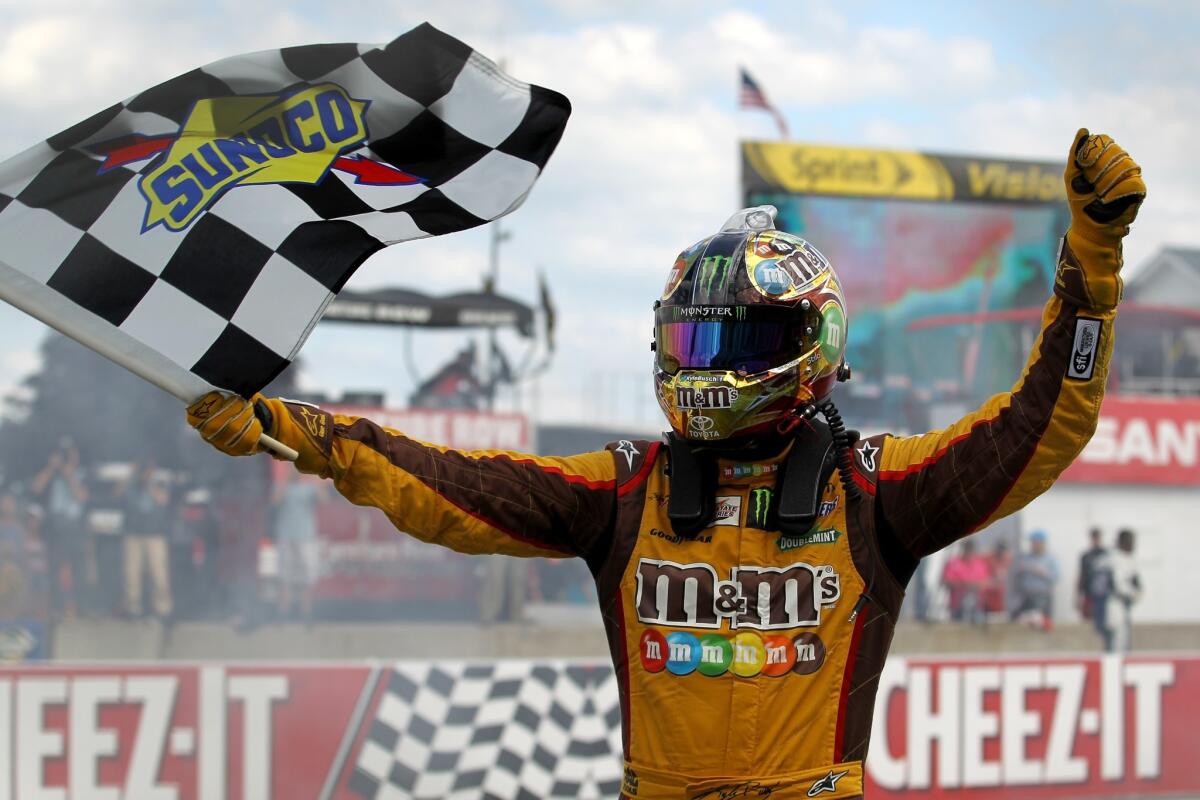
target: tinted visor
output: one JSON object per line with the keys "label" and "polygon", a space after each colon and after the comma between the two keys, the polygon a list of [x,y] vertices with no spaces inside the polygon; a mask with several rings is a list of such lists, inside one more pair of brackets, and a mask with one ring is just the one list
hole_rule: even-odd
{"label": "tinted visor", "polygon": [[794,361],[818,341],[821,318],[815,308],[806,313],[797,308],[773,306],[671,306],[657,308],[655,337],[658,367],[670,375],[686,369],[730,370],[753,374]]}

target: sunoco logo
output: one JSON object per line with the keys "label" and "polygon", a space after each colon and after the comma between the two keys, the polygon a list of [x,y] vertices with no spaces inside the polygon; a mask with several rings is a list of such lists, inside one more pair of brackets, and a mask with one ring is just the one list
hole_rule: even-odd
{"label": "sunoco logo", "polygon": [[739,396],[736,389],[726,386],[705,386],[696,388],[690,387],[677,387],[676,392],[676,404],[679,409],[729,409]]}
{"label": "sunoco logo", "polygon": [[331,168],[355,175],[355,183],[375,185],[408,185],[423,180],[381,162],[340,154],[363,144],[368,136],[364,115],[369,102],[352,98],[338,85],[326,83],[283,94],[218,97],[198,100],[176,134],[149,137],[140,135],[99,146],[96,150],[106,156],[100,172],[163,154],[160,160],[141,175],[137,185],[148,203],[142,232],[160,224],[173,232],[187,229],[223,192],[238,186],[277,183],[319,184]]}

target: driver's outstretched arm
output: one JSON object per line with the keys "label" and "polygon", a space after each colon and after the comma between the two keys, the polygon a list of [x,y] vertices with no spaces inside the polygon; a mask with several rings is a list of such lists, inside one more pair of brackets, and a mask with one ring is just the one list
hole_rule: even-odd
{"label": "driver's outstretched arm", "polygon": [[397,528],[423,540],[464,552],[557,557],[579,556],[597,564],[608,551],[616,505],[616,469],[611,452],[597,452],[562,458],[536,456],[503,451],[458,451],[421,442],[362,418],[332,414],[312,405],[278,399],[256,398],[254,403],[213,392],[189,407],[189,421],[214,447],[235,455],[257,452],[257,436],[264,431],[301,453],[295,466],[303,472],[331,479],[340,493],[355,504],[380,508]]}

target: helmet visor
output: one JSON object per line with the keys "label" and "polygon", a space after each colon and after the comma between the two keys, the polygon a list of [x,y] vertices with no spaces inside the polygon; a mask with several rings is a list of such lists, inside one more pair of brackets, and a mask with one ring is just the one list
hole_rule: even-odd
{"label": "helmet visor", "polygon": [[731,370],[752,375],[794,361],[817,342],[820,328],[820,314],[814,309],[806,313],[792,308],[757,306],[671,306],[657,308],[655,333],[657,362],[660,369],[670,374],[686,369]]}

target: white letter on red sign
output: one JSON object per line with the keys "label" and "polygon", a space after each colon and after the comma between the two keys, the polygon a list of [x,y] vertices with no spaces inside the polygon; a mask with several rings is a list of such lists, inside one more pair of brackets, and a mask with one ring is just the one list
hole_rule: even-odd
{"label": "white letter on red sign", "polygon": [[63,704],[67,698],[67,684],[64,678],[22,678],[17,685],[17,727],[15,736],[17,748],[17,796],[22,800],[65,800],[66,792],[64,788],[44,786],[43,764],[46,757],[61,758],[63,754],[63,734],[44,730],[44,713],[46,705]]}
{"label": "white letter on red sign", "polygon": [[1012,665],[1004,668],[1001,695],[1002,734],[1001,741],[1001,759],[1005,785],[1028,785],[1040,783],[1042,779],[1040,762],[1026,758],[1026,739],[1040,733],[1040,715],[1028,710],[1026,703],[1027,691],[1042,687],[1041,672],[1039,666]]}
{"label": "white letter on red sign", "polygon": [[959,785],[960,741],[959,717],[960,671],[957,667],[940,666],[938,670],[937,712],[933,710],[931,667],[911,668],[909,677],[907,746],[908,752],[908,789],[925,789],[931,786],[932,745],[936,741],[938,748],[938,786],[950,788]]}
{"label": "white letter on red sign", "polygon": [[199,679],[199,724],[200,728],[198,762],[198,800],[225,800],[226,766],[226,705],[224,668],[217,666],[201,667]]}
{"label": "white letter on red sign", "polygon": [[71,686],[71,697],[68,714],[69,722],[68,782],[72,797],[85,797],[97,800],[117,800],[120,791],[114,786],[101,787],[98,783],[98,759],[117,755],[118,743],[116,732],[111,729],[100,729],[98,725],[99,705],[106,703],[117,703],[121,698],[119,679],[114,677],[79,677],[73,678]]}
{"label": "white letter on red sign", "polygon": [[1088,768],[1086,760],[1073,754],[1086,676],[1086,667],[1081,664],[1052,664],[1045,667],[1045,685],[1049,688],[1056,690],[1056,700],[1051,721],[1045,760],[1045,780],[1049,783],[1082,783],[1087,780]]}
{"label": "white letter on red sign", "polygon": [[962,770],[963,786],[970,787],[998,786],[1001,782],[1000,763],[984,761],[984,741],[997,735],[999,731],[999,715],[984,710],[984,696],[986,692],[1000,689],[1002,682],[999,668],[988,666],[972,666],[964,669],[962,696]]}
{"label": "white letter on red sign", "polygon": [[1101,706],[1101,777],[1105,780],[1120,780],[1124,774],[1125,725],[1124,704],[1124,688],[1121,672],[1122,668],[1121,657],[1114,655],[1108,655],[1101,658],[1100,664],[1101,690],[1100,700]]}
{"label": "white letter on red sign", "polygon": [[1125,683],[1135,688],[1136,717],[1135,728],[1135,774],[1140,779],[1158,778],[1161,772],[1162,750],[1161,742],[1162,722],[1162,690],[1174,682],[1174,666],[1170,663],[1126,663],[1125,668]]}
{"label": "white letter on red sign", "polygon": [[176,690],[176,678],[172,676],[141,676],[127,678],[125,698],[141,703],[141,714],[127,775],[125,793],[127,797],[142,800],[176,800],[179,791],[175,785],[159,785],[157,781],[174,706]]}
{"label": "white letter on red sign", "polygon": [[243,744],[243,785],[242,798],[271,798],[271,776],[273,767],[272,750],[272,704],[278,700],[286,699],[289,690],[286,676],[232,676],[228,682],[230,699],[242,700],[244,725]]}

